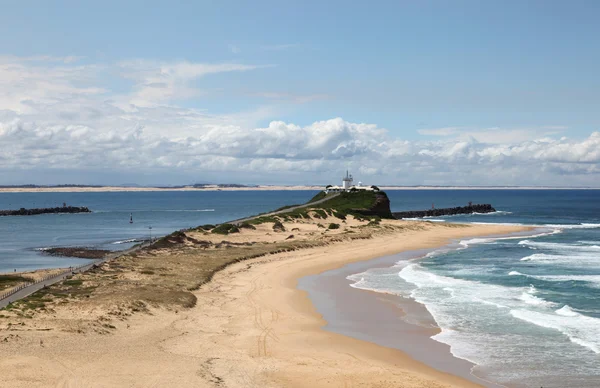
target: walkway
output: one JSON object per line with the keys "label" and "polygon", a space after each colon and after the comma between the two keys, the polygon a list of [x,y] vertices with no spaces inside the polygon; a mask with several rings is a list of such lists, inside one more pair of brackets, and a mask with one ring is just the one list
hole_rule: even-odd
{"label": "walkway", "polygon": [[322,199],[312,202],[307,203],[302,205],[299,205],[281,210],[258,215],[241,219],[235,220],[228,223],[236,225],[262,217],[267,217],[287,213],[295,210],[312,206],[320,204],[330,200],[340,195],[339,193],[334,193]]}
{"label": "walkway", "polygon": [[[26,297],[47,286],[52,285],[64,280],[74,273],[79,273],[84,272],[90,269],[95,265],[99,265],[109,260],[134,252],[151,244],[150,241],[124,251],[119,251],[104,258],[99,260],[94,260],[89,263],[82,266],[67,270],[65,272],[38,282],[22,286],[17,291],[4,293],[4,299],[0,294],[0,309],[4,308],[10,303]],[[301,205],[295,206],[281,210],[236,220],[229,223],[236,225],[261,217],[266,217],[281,214],[308,207],[320,204],[338,196],[340,193],[334,193],[320,200]]]}
{"label": "walkway", "polygon": [[124,251],[119,251],[105,257],[105,258],[98,260],[91,260],[89,264],[87,264],[67,270],[62,273],[35,283],[27,285],[13,293],[5,293],[7,296],[0,300],[0,309],[5,308],[8,304],[26,297],[47,286],[49,286],[64,280],[69,276],[70,276],[74,273],[79,273],[84,272],[90,269],[95,265],[99,265],[107,261],[136,251],[150,244],[150,242],[147,242]]}

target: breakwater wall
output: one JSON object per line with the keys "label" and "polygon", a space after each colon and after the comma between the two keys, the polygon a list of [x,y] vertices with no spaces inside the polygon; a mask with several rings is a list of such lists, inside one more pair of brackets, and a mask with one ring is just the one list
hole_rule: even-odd
{"label": "breakwater wall", "polygon": [[0,216],[27,216],[45,214],[68,213],[90,213],[91,211],[86,207],[62,206],[64,207],[44,208],[39,208],[27,209],[23,208],[16,210],[0,210]]}
{"label": "breakwater wall", "polygon": [[393,216],[397,219],[408,218],[436,217],[462,214],[483,213],[491,213],[496,211],[491,204],[473,204],[473,205],[462,207],[432,209],[420,211],[392,212]]}

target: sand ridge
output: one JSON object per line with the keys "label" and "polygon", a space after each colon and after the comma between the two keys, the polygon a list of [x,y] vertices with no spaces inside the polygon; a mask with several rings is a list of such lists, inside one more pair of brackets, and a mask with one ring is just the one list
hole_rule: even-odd
{"label": "sand ridge", "polygon": [[[347,220],[346,226],[336,231],[324,231],[313,222],[285,224],[290,232],[276,233],[264,226],[225,237],[232,242],[252,241],[259,244],[268,244],[270,240],[285,240],[289,234],[305,239],[328,238],[327,244],[250,259],[226,267],[198,290],[192,292],[197,299],[195,306],[166,308],[148,305],[144,311],[124,316],[107,322],[112,328],[102,331],[89,330],[79,333],[76,321],[88,316],[103,317],[108,304],[67,303],[57,307],[45,318],[13,319],[14,324],[0,331],[0,386],[21,387],[126,387],[168,386],[190,387],[470,387],[476,384],[435,370],[413,360],[402,352],[325,331],[320,328],[325,324],[304,293],[296,288],[298,278],[356,261],[383,256],[405,250],[445,245],[451,239],[516,232],[522,227],[473,225],[466,227],[384,220],[379,232],[367,239],[343,240],[344,233],[361,229],[359,221]],[[194,238],[221,240],[222,237],[197,232]],[[161,256],[160,252],[155,254],[157,261]]]}

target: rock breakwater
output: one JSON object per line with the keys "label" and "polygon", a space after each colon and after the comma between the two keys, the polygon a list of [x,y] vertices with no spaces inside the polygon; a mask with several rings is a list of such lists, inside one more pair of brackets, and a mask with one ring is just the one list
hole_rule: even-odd
{"label": "rock breakwater", "polygon": [[27,216],[45,214],[70,213],[89,213],[92,211],[86,207],[62,206],[64,207],[44,208],[35,208],[31,209],[21,208],[17,210],[0,210],[0,216]]}
{"label": "rock breakwater", "polygon": [[396,219],[411,218],[436,217],[462,214],[485,213],[489,213],[496,212],[496,209],[490,204],[474,204],[467,206],[461,207],[432,209],[420,211],[393,212],[392,214]]}

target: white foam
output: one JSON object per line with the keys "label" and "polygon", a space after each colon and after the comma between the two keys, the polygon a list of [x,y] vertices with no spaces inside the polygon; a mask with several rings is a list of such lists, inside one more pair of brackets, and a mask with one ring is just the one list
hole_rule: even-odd
{"label": "white foam", "polygon": [[489,243],[495,241],[495,239],[493,238],[472,238],[474,239],[464,240],[460,240],[459,244],[465,247],[467,247],[471,245]]}
{"label": "white foam", "polygon": [[592,223],[582,223],[580,224],[546,224],[545,226],[552,228],[569,229],[587,229],[600,228],[600,224]]}
{"label": "white foam", "polygon": [[580,240],[582,241],[578,241],[578,243],[588,245],[600,245],[600,241],[594,241]]}
{"label": "white foam", "polygon": [[423,218],[402,218],[402,220],[407,221],[420,221],[441,222],[447,222],[445,221],[447,220],[434,218],[425,217]]}
{"label": "white foam", "polygon": [[580,314],[574,311],[567,305],[566,305],[561,308],[555,311],[558,315],[566,316],[571,317],[579,316]]}
{"label": "white foam", "polygon": [[[503,322],[511,326],[511,310],[522,308],[549,309],[555,305],[534,295],[536,288],[508,287],[454,278],[431,273],[418,264],[413,263],[400,271],[399,276],[406,281],[417,286],[410,295],[417,301],[425,305],[434,318],[441,330],[439,334],[433,337],[436,341],[448,344],[453,355],[480,365],[497,362],[489,357],[497,352],[492,349],[504,348],[506,339],[512,335],[508,333],[489,335],[488,326]],[[521,337],[514,337],[510,341],[520,341]]]}
{"label": "white foam", "polygon": [[538,253],[521,258],[520,261],[531,262],[541,265],[551,265],[576,268],[583,267],[600,268],[600,254],[596,254],[560,255]]}
{"label": "white foam", "polygon": [[377,274],[371,273],[369,269],[368,271],[347,276],[346,279],[355,282],[349,285],[354,288],[376,292],[386,294],[401,295],[401,288],[399,284],[391,284],[386,278],[398,279],[394,272],[387,274]]}
{"label": "white foam", "polygon": [[534,275],[526,274],[516,271],[511,271],[507,274],[510,276],[523,276],[529,278],[545,281],[557,282],[578,281],[591,283],[595,286],[600,286],[600,275]]}
{"label": "white foam", "polygon": [[520,309],[510,310],[512,316],[540,327],[542,327],[556,330],[568,337],[570,341],[579,345],[587,348],[600,355],[600,319],[590,317],[582,315],[574,311],[569,306],[565,306],[555,312],[549,313]]}
{"label": "white foam", "polygon": [[120,244],[134,243],[137,242],[142,242],[147,241],[143,239],[139,239],[133,238],[134,239],[129,239],[120,241],[116,241],[111,244],[117,245]]}
{"label": "white foam", "polygon": [[600,246],[596,245],[579,245],[559,243],[545,242],[532,241],[528,240],[523,240],[518,243],[519,245],[542,249],[573,252],[573,251],[588,252],[600,252]]}
{"label": "white foam", "polygon": [[484,213],[474,212],[470,214],[477,215],[502,215],[513,214],[512,212],[506,211],[497,211],[493,212]]}
{"label": "white foam", "polygon": [[530,292],[523,292],[519,298],[519,299],[527,304],[535,306],[555,306],[555,303],[551,302],[535,296]]}

